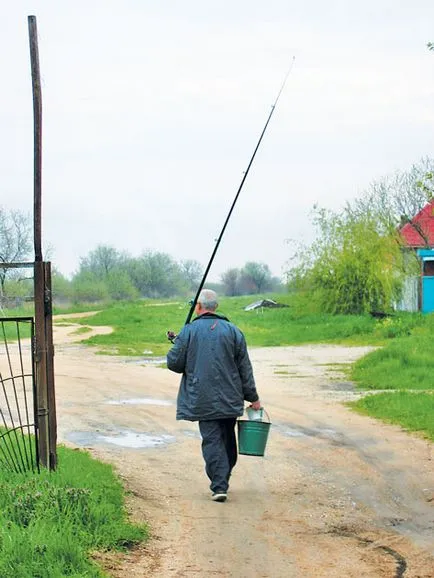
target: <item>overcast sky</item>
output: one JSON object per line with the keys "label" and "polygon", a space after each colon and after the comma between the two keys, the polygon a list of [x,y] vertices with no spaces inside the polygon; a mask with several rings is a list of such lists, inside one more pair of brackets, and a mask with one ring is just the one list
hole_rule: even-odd
{"label": "overcast sky", "polygon": [[177,259],[197,259],[205,266],[292,58],[295,64],[237,204],[209,278],[216,281],[228,267],[240,267],[250,260],[267,262],[275,275],[280,275],[293,251],[287,238],[311,239],[310,211],[315,202],[335,210],[367,188],[369,183],[400,169],[406,169],[425,156],[434,156],[434,53],[427,50],[426,43],[434,38],[434,0],[303,0],[222,0],[213,3],[206,0],[74,0],[50,1],[0,0],[0,205],[31,212],[33,204],[33,122],[27,15],[37,15],[43,98],[43,245],[52,247],[51,262],[67,276],[76,270],[80,259],[99,244],[107,244],[136,256],[146,249],[165,251]]}

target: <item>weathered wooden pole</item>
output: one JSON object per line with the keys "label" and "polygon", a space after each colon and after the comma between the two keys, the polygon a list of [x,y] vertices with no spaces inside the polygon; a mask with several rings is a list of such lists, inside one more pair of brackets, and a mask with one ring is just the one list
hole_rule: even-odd
{"label": "weathered wooden pole", "polygon": [[41,465],[45,467],[49,467],[49,422],[48,399],[47,376],[47,348],[45,328],[45,304],[44,300],[45,286],[44,261],[35,261],[34,266],[34,289],[35,311],[35,367],[36,373],[37,419],[39,455]]}
{"label": "weathered wooden pole", "polygon": [[42,102],[37,29],[36,16],[29,16],[28,20],[33,102],[34,134],[34,250],[35,254],[34,273],[35,327],[35,360],[36,378],[37,414],[35,418],[38,430],[39,457],[41,464],[45,467],[50,467],[50,449],[49,418],[47,375],[47,357],[48,352],[46,336],[45,292],[45,265],[42,260],[41,200],[42,186]]}
{"label": "weathered wooden pole", "polygon": [[44,300],[45,306],[45,339],[47,355],[46,355],[47,389],[48,423],[49,466],[50,470],[55,470],[57,465],[57,418],[55,392],[54,369],[54,352],[52,322],[52,295],[51,272],[51,262],[45,262],[44,272],[45,286]]}
{"label": "weathered wooden pole", "polygon": [[32,82],[33,98],[34,138],[34,241],[35,261],[42,261],[42,243],[41,220],[41,204],[42,182],[42,100],[40,74],[39,56],[37,32],[36,16],[29,16],[28,20]]}

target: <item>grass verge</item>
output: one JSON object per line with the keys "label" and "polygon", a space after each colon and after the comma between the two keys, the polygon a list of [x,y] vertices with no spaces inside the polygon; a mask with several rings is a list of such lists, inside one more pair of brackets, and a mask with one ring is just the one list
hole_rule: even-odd
{"label": "grass verge", "polygon": [[391,423],[399,424],[409,431],[419,432],[434,441],[434,386],[432,377],[434,370],[434,359],[432,355],[432,336],[434,329],[434,315],[426,315],[423,323],[413,329],[409,335],[390,341],[386,346],[367,355],[354,364],[349,376],[362,389],[371,391],[382,390],[377,394],[368,396],[351,405],[355,410]]}
{"label": "grass verge", "polygon": [[432,332],[434,328],[433,318],[428,320],[426,328],[420,328],[411,335],[391,342],[386,346],[367,355],[355,363],[350,376],[361,388],[370,390],[407,389],[429,390],[433,388],[434,358],[432,354]]}
{"label": "grass verge", "polygon": [[359,413],[380,419],[386,422],[398,425],[411,432],[417,432],[434,441],[434,391],[427,393],[423,393],[411,391],[401,391],[392,393],[380,393],[373,395],[369,395],[356,402],[351,402],[347,404]]}
{"label": "grass verge", "polygon": [[12,576],[16,578],[30,578],[85,577],[100,578],[107,575],[91,560],[91,552],[106,550],[123,550],[145,539],[147,535],[147,527],[134,525],[128,521],[124,503],[125,493],[111,466],[97,461],[84,452],[58,447],[59,466],[56,472],[42,471],[40,475],[29,474],[16,474],[0,471],[0,576]]}

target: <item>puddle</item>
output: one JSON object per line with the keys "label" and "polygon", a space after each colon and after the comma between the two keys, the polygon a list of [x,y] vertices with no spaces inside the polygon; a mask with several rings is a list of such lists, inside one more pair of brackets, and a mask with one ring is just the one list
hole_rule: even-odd
{"label": "puddle", "polygon": [[142,365],[160,365],[164,363],[165,365],[166,361],[166,357],[162,357],[152,357],[127,359],[125,361],[126,363],[130,363]]}
{"label": "puddle", "polygon": [[322,389],[328,390],[339,391],[347,392],[347,391],[351,392],[355,392],[355,387],[353,383],[351,382],[333,382],[322,386]]}
{"label": "puddle", "polygon": [[295,430],[283,428],[282,431],[283,434],[286,435],[290,437],[305,437],[308,435],[307,434],[297,430]]}
{"label": "puddle", "polygon": [[312,437],[329,440],[334,445],[344,445],[345,442],[343,434],[332,429],[326,428],[309,428],[292,424],[288,427],[283,425],[276,425],[275,427],[284,435],[290,437]]}
{"label": "puddle", "polygon": [[129,399],[110,400],[104,403],[111,405],[144,405],[165,406],[172,406],[173,402],[169,400],[158,399],[148,398],[132,398]]}
{"label": "puddle", "polygon": [[135,449],[159,447],[176,441],[174,436],[164,434],[160,435],[150,434],[125,430],[116,435],[105,435],[95,432],[85,432],[81,431],[71,432],[66,436],[68,440],[79,446],[86,447],[101,444],[108,444],[122,447]]}
{"label": "puddle", "polygon": [[201,436],[199,432],[191,430],[183,430],[182,433],[187,437],[193,438],[196,439],[201,439]]}

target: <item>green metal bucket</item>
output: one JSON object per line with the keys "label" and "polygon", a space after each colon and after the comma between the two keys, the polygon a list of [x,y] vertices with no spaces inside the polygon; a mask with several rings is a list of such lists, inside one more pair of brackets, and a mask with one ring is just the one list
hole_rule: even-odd
{"label": "green metal bucket", "polygon": [[253,420],[240,420],[237,421],[238,427],[238,453],[242,455],[264,456],[271,423],[270,421],[266,422]]}

